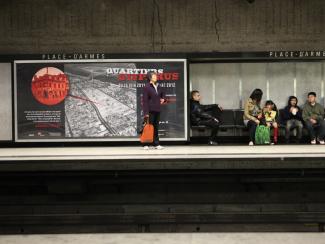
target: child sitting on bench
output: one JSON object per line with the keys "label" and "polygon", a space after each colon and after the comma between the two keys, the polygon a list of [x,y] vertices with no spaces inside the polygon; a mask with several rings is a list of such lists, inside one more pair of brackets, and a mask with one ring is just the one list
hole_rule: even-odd
{"label": "child sitting on bench", "polygon": [[278,113],[277,112],[277,108],[273,101],[269,100],[268,101],[267,100],[263,109],[263,112],[266,126],[274,129],[273,134],[273,143],[276,144],[277,144],[278,140],[278,124],[276,120],[277,118]]}

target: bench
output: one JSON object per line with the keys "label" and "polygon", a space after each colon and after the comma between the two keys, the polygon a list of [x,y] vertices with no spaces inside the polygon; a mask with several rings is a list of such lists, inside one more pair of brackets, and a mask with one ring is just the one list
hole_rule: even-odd
{"label": "bench", "polygon": [[[240,109],[224,109],[221,118],[221,122],[219,131],[218,136],[223,137],[248,137],[248,130],[243,121],[244,110]],[[196,125],[191,127],[190,133],[190,137],[206,137],[210,136],[210,128],[206,126],[202,125]],[[285,137],[285,126],[282,121],[281,117],[283,116],[284,109],[280,109],[279,112],[278,122],[279,126],[279,137]],[[308,132],[304,127],[303,132],[303,136],[308,136]],[[291,131],[291,136],[296,136],[296,128]],[[271,132],[272,133],[273,129]]]}
{"label": "bench", "polygon": [[[240,128],[244,129],[245,127],[243,123],[243,110],[235,110],[225,109],[221,115],[220,122],[219,132],[218,135],[221,136],[235,136],[236,134],[236,128]],[[195,126],[191,126],[191,131],[190,135],[191,137],[198,136],[209,136],[210,134],[210,128],[206,126],[202,125],[193,125]]]}

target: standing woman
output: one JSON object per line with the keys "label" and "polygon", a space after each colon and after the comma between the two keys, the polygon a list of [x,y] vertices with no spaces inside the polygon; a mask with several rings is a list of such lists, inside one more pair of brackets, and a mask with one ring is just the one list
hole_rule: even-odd
{"label": "standing woman", "polygon": [[158,135],[161,106],[165,101],[165,98],[163,93],[157,81],[157,73],[152,71],[147,72],[147,77],[149,81],[145,86],[143,92],[143,105],[144,119],[147,120],[149,119],[149,123],[153,125],[154,127],[154,139],[152,144],[150,144],[144,145],[144,149],[147,150],[149,149],[149,146],[153,146],[156,149],[161,149],[165,148],[163,147],[159,144],[159,133]]}
{"label": "standing woman", "polygon": [[249,144],[250,146],[254,145],[255,137],[255,132],[257,127],[260,123],[260,121],[263,117],[262,110],[260,106],[261,101],[263,93],[261,89],[255,89],[250,96],[250,98],[245,102],[244,113],[243,120],[244,118],[244,123],[247,127],[249,130],[249,137],[250,139]]}

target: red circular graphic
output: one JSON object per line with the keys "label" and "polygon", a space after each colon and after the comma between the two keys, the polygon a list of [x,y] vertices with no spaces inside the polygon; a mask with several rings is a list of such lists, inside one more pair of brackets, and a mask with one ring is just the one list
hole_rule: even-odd
{"label": "red circular graphic", "polygon": [[60,70],[56,68],[52,67],[41,68],[33,77],[31,87],[32,93],[36,100],[41,103],[47,105],[55,105],[59,103],[64,100],[68,93],[69,87],[69,82],[67,76]]}

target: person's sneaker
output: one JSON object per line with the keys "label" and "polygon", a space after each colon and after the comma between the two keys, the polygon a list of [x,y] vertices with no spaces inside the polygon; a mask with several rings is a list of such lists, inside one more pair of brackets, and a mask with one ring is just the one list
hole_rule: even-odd
{"label": "person's sneaker", "polygon": [[312,140],[311,139],[311,144],[314,145],[316,144],[316,139]]}
{"label": "person's sneaker", "polygon": [[248,145],[251,146],[255,145],[254,144],[253,140],[252,142],[251,140]]}
{"label": "person's sneaker", "polygon": [[158,150],[160,150],[164,149],[164,147],[160,145],[153,147]]}
{"label": "person's sneaker", "polygon": [[143,150],[149,150],[149,146],[143,146]]}
{"label": "person's sneaker", "polygon": [[322,146],[323,144],[324,146],[325,142],[324,140],[320,140],[319,142]]}
{"label": "person's sneaker", "polygon": [[218,143],[214,141],[209,141],[208,145],[218,145]]}

